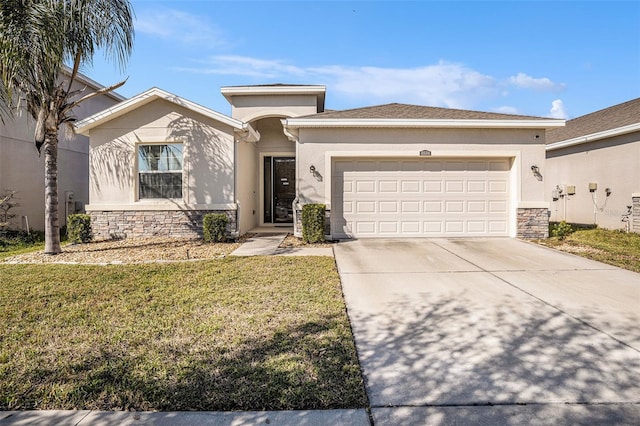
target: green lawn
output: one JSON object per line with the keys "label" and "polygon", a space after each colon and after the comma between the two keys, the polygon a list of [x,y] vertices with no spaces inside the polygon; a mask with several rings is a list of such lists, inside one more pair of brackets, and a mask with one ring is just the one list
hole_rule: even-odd
{"label": "green lawn", "polygon": [[596,229],[590,229],[588,230],[579,230],[568,235],[564,241],[560,241],[555,238],[550,238],[541,242],[542,244],[586,257],[633,271],[640,272],[640,234],[634,233],[626,233],[614,230]]}
{"label": "green lawn", "polygon": [[343,408],[364,407],[366,400],[352,336],[333,259],[321,257],[256,257],[252,258],[232,258],[192,263],[104,266],[52,265],[0,265],[0,410],[23,409],[181,410],[238,410]]}

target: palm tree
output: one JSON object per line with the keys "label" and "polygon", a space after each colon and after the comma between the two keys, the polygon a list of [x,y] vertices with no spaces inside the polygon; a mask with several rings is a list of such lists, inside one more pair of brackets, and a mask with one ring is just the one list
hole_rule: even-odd
{"label": "palm tree", "polygon": [[[7,110],[24,106],[35,121],[34,143],[39,154],[44,153],[45,165],[45,254],[56,254],[61,252],[59,231],[57,171],[58,133],[61,125],[75,121],[73,110],[81,102],[116,89],[124,84],[126,80],[112,86],[87,94],[80,91],[72,91],[72,85],[81,67],[91,65],[95,51],[103,51],[108,58],[124,66],[133,48],[134,31],[133,26],[133,10],[128,0],[0,0],[0,104]],[[62,72],[68,66],[70,70],[67,80],[61,78]]]}

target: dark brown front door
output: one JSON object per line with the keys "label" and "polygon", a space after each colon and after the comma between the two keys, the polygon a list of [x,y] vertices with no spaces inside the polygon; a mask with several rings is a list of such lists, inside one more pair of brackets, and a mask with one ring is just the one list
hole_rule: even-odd
{"label": "dark brown front door", "polygon": [[264,223],[293,223],[293,209],[292,204],[295,198],[295,158],[291,157],[264,157]]}

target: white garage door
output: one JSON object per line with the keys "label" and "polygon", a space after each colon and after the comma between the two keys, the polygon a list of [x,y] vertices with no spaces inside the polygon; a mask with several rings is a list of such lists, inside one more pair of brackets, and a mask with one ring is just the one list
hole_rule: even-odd
{"label": "white garage door", "polygon": [[332,234],[338,237],[399,237],[507,236],[509,231],[509,180],[511,160],[506,158],[484,159],[342,159],[334,161],[332,176]]}

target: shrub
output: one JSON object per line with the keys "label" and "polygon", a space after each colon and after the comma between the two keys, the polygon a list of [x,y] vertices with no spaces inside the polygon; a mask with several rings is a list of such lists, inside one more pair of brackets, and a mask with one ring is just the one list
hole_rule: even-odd
{"label": "shrub", "polygon": [[222,213],[210,213],[203,216],[203,237],[205,242],[220,242],[226,240],[226,228],[229,223],[229,219],[227,215]]}
{"label": "shrub", "polygon": [[93,237],[92,233],[90,216],[86,214],[73,214],[68,216],[67,221],[67,234],[68,240],[72,243],[87,243],[91,241]]}
{"label": "shrub", "polygon": [[29,247],[39,243],[44,242],[44,233],[40,231],[33,231],[29,232],[18,230],[4,230],[0,232],[0,252]]}
{"label": "shrub", "polygon": [[309,243],[316,243],[324,241],[325,215],[326,206],[323,204],[305,204],[302,209],[302,233],[303,241]]}
{"label": "shrub", "polygon": [[557,239],[561,241],[563,240],[574,231],[571,225],[566,222],[567,221],[563,221],[559,223],[554,225],[552,230],[552,234],[553,236],[559,238]]}

